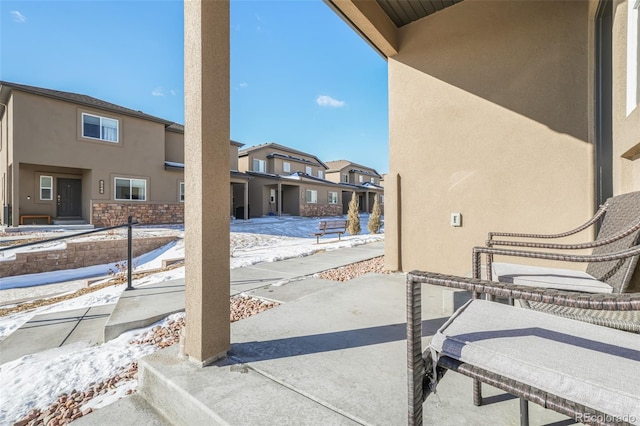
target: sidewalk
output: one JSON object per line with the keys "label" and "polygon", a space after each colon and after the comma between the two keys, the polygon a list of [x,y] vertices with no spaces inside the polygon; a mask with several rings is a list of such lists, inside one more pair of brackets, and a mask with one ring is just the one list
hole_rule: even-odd
{"label": "sidewalk", "polygon": [[[91,344],[96,344],[113,339],[125,331],[150,325],[173,313],[184,311],[184,280],[173,280],[136,288],[130,291],[124,291],[116,304],[36,316],[0,343],[0,364],[16,359],[22,356],[80,341],[87,341]],[[272,289],[281,288],[285,301],[325,288],[334,282],[318,279],[313,286],[310,281],[308,286],[285,289],[283,284],[301,279],[323,271],[383,255],[384,251],[384,241],[359,246],[323,252],[308,256],[269,263],[265,262],[248,267],[231,269],[231,295],[261,289],[260,297],[271,298],[277,297]]]}

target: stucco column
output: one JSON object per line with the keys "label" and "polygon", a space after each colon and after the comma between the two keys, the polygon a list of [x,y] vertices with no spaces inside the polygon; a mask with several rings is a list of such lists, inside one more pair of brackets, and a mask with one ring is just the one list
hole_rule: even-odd
{"label": "stucco column", "polygon": [[365,191],[365,204],[366,208],[365,211],[366,213],[370,213],[369,202],[369,191]]}
{"label": "stucco column", "polygon": [[390,172],[385,179],[385,185],[384,189],[385,193],[385,222],[384,226],[385,240],[384,246],[385,250],[384,260],[386,269],[393,271],[402,271],[401,257],[402,237],[402,224],[401,219],[402,211],[401,204],[402,200],[401,193],[401,178],[399,174]]}
{"label": "stucco column", "polygon": [[278,216],[281,216],[282,214],[282,185],[280,181],[278,181],[277,194],[277,198],[278,202],[277,206],[278,212],[277,210]]}
{"label": "stucco column", "polygon": [[186,325],[185,352],[192,361],[204,365],[225,356],[230,344],[229,300],[230,296],[229,217],[229,142],[230,138],[229,63],[230,58],[229,23],[229,0],[184,0],[184,29],[185,149],[185,183],[187,196],[185,202]]}
{"label": "stucco column", "polygon": [[244,211],[244,220],[248,220],[249,218],[249,207],[248,209],[249,201],[248,181],[245,181],[244,185],[243,186],[244,190],[243,194],[244,204],[245,208],[243,209]]}
{"label": "stucco column", "polygon": [[11,226],[15,227],[19,225],[20,207],[20,182],[19,178],[20,168],[19,163],[14,162],[11,167],[11,180],[12,178],[11,187],[11,201],[12,221]]}

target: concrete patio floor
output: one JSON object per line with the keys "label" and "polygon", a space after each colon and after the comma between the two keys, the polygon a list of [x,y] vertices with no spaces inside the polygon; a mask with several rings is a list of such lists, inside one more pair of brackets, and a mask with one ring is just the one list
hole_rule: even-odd
{"label": "concrete patio floor", "polygon": [[[179,358],[177,346],[162,350],[141,360],[138,393],[78,420],[77,425],[128,424],[178,424],[189,425],[220,424],[243,425],[401,425],[407,423],[407,396],[405,318],[405,277],[401,274],[372,274],[321,289],[313,279],[296,281],[259,291],[277,299],[279,292],[286,292],[289,301],[271,310],[232,324],[232,345],[227,358],[203,369]],[[471,379],[449,372],[439,386],[437,394],[430,396],[424,406],[424,423],[437,425],[514,425],[519,423],[519,401],[489,386],[484,386],[487,405],[475,408],[471,401]],[[464,298],[463,294],[425,285],[423,292],[423,330],[425,343]],[[574,423],[565,417],[530,403],[530,420],[532,425],[565,425]]]}

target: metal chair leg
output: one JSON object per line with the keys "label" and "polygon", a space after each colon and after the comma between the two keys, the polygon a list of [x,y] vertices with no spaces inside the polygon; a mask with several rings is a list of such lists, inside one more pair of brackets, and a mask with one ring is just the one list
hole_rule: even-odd
{"label": "metal chair leg", "polygon": [[529,411],[528,402],[525,398],[520,398],[520,425],[523,426],[529,426]]}

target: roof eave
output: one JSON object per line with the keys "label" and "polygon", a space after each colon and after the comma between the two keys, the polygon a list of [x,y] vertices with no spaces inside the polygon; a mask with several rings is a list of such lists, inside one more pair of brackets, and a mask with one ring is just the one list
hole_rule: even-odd
{"label": "roof eave", "polygon": [[322,0],[353,29],[385,59],[393,56],[398,53],[398,40],[397,27],[376,1],[332,0]]}

